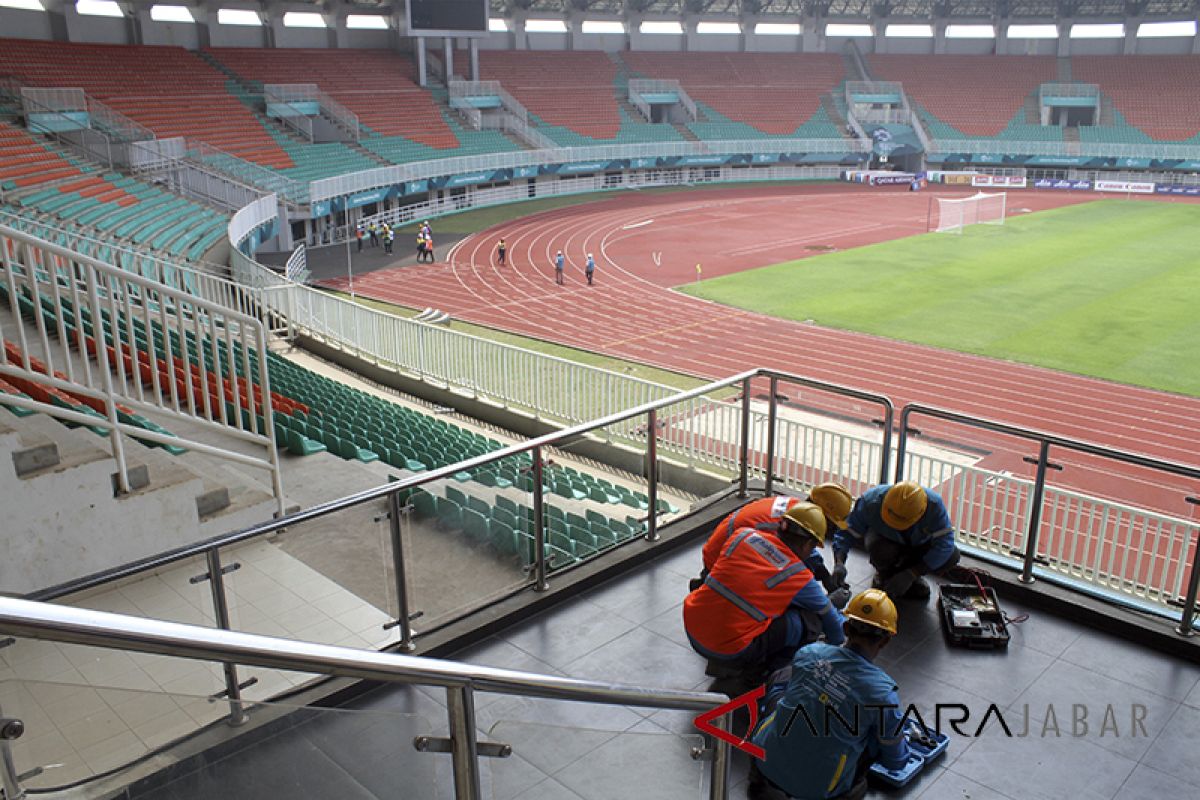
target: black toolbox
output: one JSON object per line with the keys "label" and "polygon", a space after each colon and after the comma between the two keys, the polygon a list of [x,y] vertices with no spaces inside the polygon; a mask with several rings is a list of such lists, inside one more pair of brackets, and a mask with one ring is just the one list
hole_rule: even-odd
{"label": "black toolbox", "polygon": [[943,628],[947,641],[954,646],[982,649],[1006,648],[1011,638],[995,592],[991,587],[980,588],[976,585],[945,584],[940,587],[939,604]]}

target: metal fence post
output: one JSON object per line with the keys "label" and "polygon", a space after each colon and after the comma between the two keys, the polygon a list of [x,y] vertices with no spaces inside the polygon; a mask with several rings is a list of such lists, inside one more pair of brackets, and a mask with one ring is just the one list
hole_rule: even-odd
{"label": "metal fence post", "polygon": [[476,724],[472,688],[468,685],[447,687],[447,706],[451,744],[452,763],[456,800],[480,800],[481,792],[475,724]]}
{"label": "metal fence post", "polygon": [[904,465],[908,433],[908,422],[911,409],[907,406],[902,410],[897,440],[895,472],[893,483],[897,483],[903,481]]}
{"label": "metal fence post", "polygon": [[541,447],[535,447],[532,452],[533,462],[532,470],[533,484],[533,517],[535,587],[535,591],[543,591],[549,588],[546,573],[545,544],[546,539],[543,478],[544,470]]}
{"label": "metal fence post", "polygon": [[1200,536],[1198,536],[1194,548],[1193,558],[1186,596],[1181,617],[1180,625],[1176,632],[1183,636],[1192,636],[1196,634],[1193,628],[1196,612],[1197,595],[1200,588]]}
{"label": "metal fence post", "polygon": [[647,451],[648,509],[646,540],[655,542],[658,538],[657,523],[658,480],[657,445],[657,410],[651,409],[647,414]]}
{"label": "metal fence post", "polygon": [[20,778],[13,759],[9,741],[20,738],[24,732],[24,725],[19,719],[4,718],[2,707],[0,709],[0,785],[3,789],[6,800],[23,800],[26,795],[20,784]]}
{"label": "metal fence post", "polygon": [[1035,579],[1032,573],[1036,554],[1041,522],[1041,508],[1043,500],[1045,479],[1048,463],[1049,441],[1042,440],[1040,446],[1036,474],[1026,538],[1026,549],[1020,581],[1027,584],[1033,583]]}
{"label": "metal fence post", "polygon": [[773,490],[774,474],[775,445],[778,405],[776,396],[778,385],[778,378],[772,375],[769,382],[769,399],[765,473],[765,495],[770,496]]}
{"label": "metal fence post", "polygon": [[739,498],[745,498],[748,494],[749,457],[750,437],[750,417],[751,379],[747,378],[743,381],[742,392],[740,458]]}
{"label": "metal fence post", "polygon": [[[710,774],[709,800],[726,800],[729,796],[728,788],[730,761],[730,744],[724,740],[717,740],[713,742],[713,751]],[[714,724],[727,729],[727,725],[721,720],[715,720]]]}
{"label": "metal fence post", "polygon": [[[208,550],[206,554],[210,585],[217,627],[226,630],[231,630],[227,601],[224,585],[219,550],[215,547]],[[247,720],[240,695],[241,688],[237,676],[236,665],[226,662],[223,666],[226,686],[226,693],[230,703],[229,725],[237,727],[244,724]]]}
{"label": "metal fence post", "polygon": [[400,648],[407,652],[415,649],[411,624],[411,617],[407,587],[407,580],[400,519],[402,508],[397,491],[388,496],[389,510],[389,523],[391,538],[395,586],[397,595],[398,617],[397,622],[400,632]]}

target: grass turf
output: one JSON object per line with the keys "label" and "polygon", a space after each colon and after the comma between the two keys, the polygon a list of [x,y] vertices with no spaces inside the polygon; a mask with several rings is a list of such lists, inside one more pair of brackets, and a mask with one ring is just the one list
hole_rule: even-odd
{"label": "grass turf", "polygon": [[[1200,317],[1195,304],[1200,295],[1200,204],[1108,200],[1009,218],[1003,227],[976,225],[960,235],[930,234],[762,268],[680,287],[684,293],[771,315],[1016,361],[1143,386],[1200,396]],[[1019,195],[1009,195],[1010,205],[1019,205]]]}

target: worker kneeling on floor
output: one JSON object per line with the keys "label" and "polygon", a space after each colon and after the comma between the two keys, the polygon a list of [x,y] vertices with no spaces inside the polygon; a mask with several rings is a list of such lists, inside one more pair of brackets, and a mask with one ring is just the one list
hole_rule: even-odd
{"label": "worker kneeling on floor", "polygon": [[835,535],[833,545],[836,573],[844,574],[846,557],[853,542],[863,545],[875,570],[873,585],[886,591],[890,598],[927,600],[932,590],[922,576],[928,574],[942,575],[959,563],[960,553],[956,546],[953,527],[944,503],[938,494],[912,481],[905,481],[891,485],[881,485],[870,489],[858,498],[847,520],[847,529]]}
{"label": "worker kneeling on floor", "polygon": [[817,641],[797,651],[789,673],[778,678],[784,688],[767,693],[765,716],[752,735],[753,742],[764,750],[764,760],[753,762],[747,792],[749,800],[771,800],[787,796],[799,800],[855,800],[864,797],[867,789],[866,772],[876,761],[893,770],[903,767],[909,759],[908,743],[902,731],[901,706],[895,681],[873,662],[897,631],[896,607],[884,591],[871,588],[853,597],[846,608],[845,644],[839,647]]}
{"label": "worker kneeling on floor", "polygon": [[839,645],[844,638],[842,617],[804,562],[815,548],[825,545],[826,519],[821,507],[803,501],[786,510],[776,531],[745,528],[736,531],[719,553],[703,583],[686,597],[683,610],[685,628],[694,650],[709,659],[709,674],[718,678],[711,689],[735,695],[760,682],[767,673],[788,663],[798,647],[817,639],[822,630],[828,642]]}

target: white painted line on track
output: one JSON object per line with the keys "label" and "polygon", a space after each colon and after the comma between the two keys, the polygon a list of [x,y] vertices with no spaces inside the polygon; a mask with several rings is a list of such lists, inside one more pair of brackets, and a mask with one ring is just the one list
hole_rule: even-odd
{"label": "white painted line on track", "polygon": [[655,219],[649,219],[638,222],[627,224],[621,227],[624,230],[628,230],[642,227],[653,223]]}

